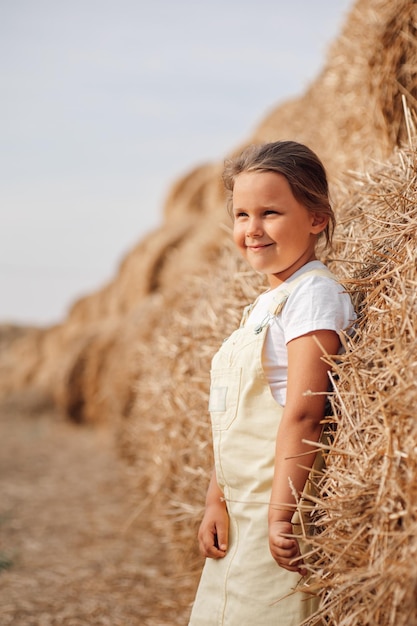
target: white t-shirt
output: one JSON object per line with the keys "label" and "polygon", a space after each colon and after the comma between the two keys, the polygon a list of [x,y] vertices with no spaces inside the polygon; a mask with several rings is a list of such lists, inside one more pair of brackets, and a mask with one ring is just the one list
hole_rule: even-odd
{"label": "white t-shirt", "polygon": [[[348,329],[355,320],[355,314],[350,297],[339,283],[329,277],[321,275],[312,275],[299,282],[289,296],[281,313],[271,318],[264,346],[263,359],[263,367],[274,397],[279,404],[285,405],[288,369],[287,343],[291,340],[313,331],[322,330],[332,330],[338,332]],[[293,274],[288,281],[274,289],[261,294],[248,317],[245,325],[256,325],[261,323],[265,318],[272,300],[280,290],[285,290],[286,285],[306,272],[313,270],[326,268],[320,261],[312,261]]]}

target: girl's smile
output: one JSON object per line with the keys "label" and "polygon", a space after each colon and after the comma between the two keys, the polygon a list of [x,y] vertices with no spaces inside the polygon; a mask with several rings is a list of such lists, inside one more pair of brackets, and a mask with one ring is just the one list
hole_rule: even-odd
{"label": "girl's smile", "polygon": [[277,286],[308,262],[315,259],[315,245],[318,234],[327,226],[328,218],[324,214],[307,210],[294,196],[287,180],[283,175],[269,171],[241,172],[236,178],[233,190],[234,241],[241,253],[254,269],[267,275],[271,287]]}

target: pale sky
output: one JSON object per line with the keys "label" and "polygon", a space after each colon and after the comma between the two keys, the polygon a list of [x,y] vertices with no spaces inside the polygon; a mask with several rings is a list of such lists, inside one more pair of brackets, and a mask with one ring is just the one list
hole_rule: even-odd
{"label": "pale sky", "polygon": [[80,296],[99,288],[113,276],[121,259],[136,242],[162,223],[162,203],[173,181],[200,163],[219,160],[243,141],[270,110],[290,97],[301,95],[322,68],[328,47],[337,36],[353,0],[214,0],[205,3],[189,0],[0,0],[0,322],[50,324],[63,319],[70,304]]}

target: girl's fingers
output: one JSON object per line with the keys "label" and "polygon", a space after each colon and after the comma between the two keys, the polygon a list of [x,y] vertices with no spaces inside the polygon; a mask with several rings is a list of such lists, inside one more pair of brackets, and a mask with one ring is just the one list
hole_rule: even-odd
{"label": "girl's fingers", "polygon": [[204,557],[209,558],[221,558],[225,556],[225,549],[221,549],[218,544],[217,535],[211,532],[202,535],[199,542],[200,552]]}

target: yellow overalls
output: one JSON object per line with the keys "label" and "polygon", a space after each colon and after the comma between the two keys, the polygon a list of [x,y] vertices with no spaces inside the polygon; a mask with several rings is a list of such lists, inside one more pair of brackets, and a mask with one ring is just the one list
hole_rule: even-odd
{"label": "yellow overalls", "polygon": [[289,283],[285,291],[279,291],[269,310],[269,314],[261,324],[245,326],[245,314],[240,327],[223,344],[212,362],[210,398],[209,409],[211,414],[216,477],[225,498],[230,519],[229,545],[226,557],[216,560],[206,559],[189,624],[195,626],[297,626],[314,611],[316,599],[300,592],[291,593],[300,579],[300,575],[280,568],[270,554],[268,538],[268,510],[274,467],[276,436],[283,409],[273,397],[262,367],[262,353],[270,316],[279,314],[292,290],[299,281],[312,274],[321,274],[335,278],[327,270],[311,270]]}

